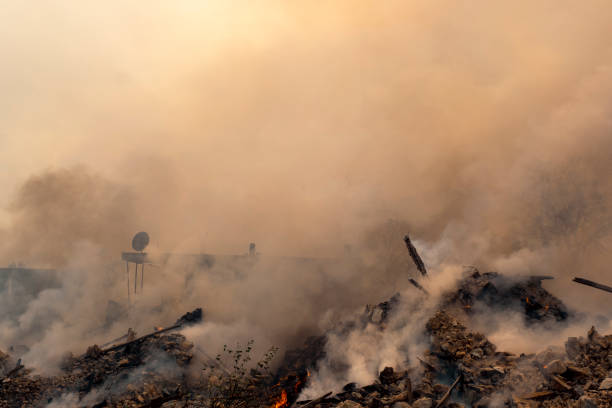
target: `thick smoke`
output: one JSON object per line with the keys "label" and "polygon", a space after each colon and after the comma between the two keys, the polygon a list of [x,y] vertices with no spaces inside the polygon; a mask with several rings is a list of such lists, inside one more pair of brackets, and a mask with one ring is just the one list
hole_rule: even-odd
{"label": "thick smoke", "polygon": [[[474,265],[503,272],[549,274],[558,277],[549,287],[574,308],[610,307],[612,298],[569,283],[573,274],[606,281],[611,240],[612,164],[612,38],[609,7],[606,1],[562,2],[385,2],[288,3],[273,0],[264,2],[187,1],[170,5],[153,2],[40,4],[34,11],[16,2],[1,9],[3,64],[0,79],[0,159],[8,170],[0,175],[5,210],[0,214],[0,262],[60,269],[61,286],[40,292],[3,322],[2,348],[28,338],[31,361],[58,360],[61,353],[118,333],[131,325],[142,331],[169,322],[192,306],[204,306],[211,326],[231,335],[257,337],[263,348],[269,344],[286,345],[363,303],[380,301],[405,288],[409,264],[400,237],[410,231],[430,265]],[[218,266],[212,274],[192,272],[178,258],[165,268],[146,271],[146,292],[129,316],[107,323],[108,300],[125,302],[125,273],[116,260],[139,229],[152,234],[152,253],[242,253],[253,240],[264,255],[292,255],[343,258],[346,244],[369,268],[352,268],[350,261],[307,269],[269,260],[238,277],[233,269]],[[211,339],[211,328],[202,329],[211,349],[234,339]]]}

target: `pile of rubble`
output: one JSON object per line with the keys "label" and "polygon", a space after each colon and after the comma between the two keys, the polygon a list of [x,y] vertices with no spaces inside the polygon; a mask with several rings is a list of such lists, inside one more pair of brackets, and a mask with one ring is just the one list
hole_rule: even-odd
{"label": "pile of rubble", "polygon": [[[454,290],[442,296],[436,312],[421,319],[422,333],[415,333],[428,340],[428,348],[403,366],[383,368],[373,383],[367,385],[352,383],[312,400],[296,401],[312,374],[325,359],[330,334],[308,338],[302,347],[286,352],[275,374],[267,369],[273,353],[256,369],[250,369],[242,351],[233,353],[233,368],[226,368],[218,358],[211,358],[176,330],[202,320],[202,310],[198,309],[184,315],[172,326],[138,337],[132,331],[107,347],[92,346],[81,356],[68,355],[63,361],[60,375],[53,377],[38,376],[6,354],[0,352],[0,407],[154,407],[177,408],[195,407],[218,408],[248,407],[293,408],[367,408],[556,407],[592,408],[612,405],[612,336],[602,336],[593,328],[583,337],[568,339],[564,349],[549,348],[537,354],[517,355],[499,350],[485,335],[469,329],[470,321],[474,316],[511,309],[522,311],[525,324],[562,324],[573,317],[562,302],[544,289],[541,283],[547,276],[515,277],[510,278],[494,273],[483,273],[471,268]],[[369,327],[379,333],[389,330],[394,318],[407,312],[398,294],[388,301],[366,307],[364,314],[334,329],[334,335],[348,337],[349,333]],[[425,277],[428,271],[407,236],[406,245],[420,273]],[[199,351],[212,370],[205,373],[200,366],[193,367],[194,353]],[[411,279],[421,296],[429,296],[425,287]]]}
{"label": "pile of rubble", "polygon": [[442,309],[451,310],[458,315],[462,312],[471,313],[498,311],[504,312],[508,310],[520,310],[524,312],[525,322],[529,324],[535,323],[539,324],[544,320],[558,322],[566,320],[570,315],[563,302],[542,287],[542,281],[553,278],[549,276],[518,276],[507,277],[495,272],[480,273],[477,269],[472,267],[469,272],[459,283],[457,290],[443,296]]}
{"label": "pile of rubble", "polygon": [[[214,359],[175,330],[202,321],[202,309],[197,309],[184,315],[173,325],[139,337],[130,329],[127,335],[115,340],[123,342],[105,347],[93,345],[81,356],[68,355],[63,360],[60,375],[49,377],[37,375],[22,365],[20,360],[15,363],[8,355],[0,352],[0,407],[42,407],[55,408],[62,407],[97,408],[108,407],[137,408],[236,407],[286,406],[286,402],[295,400],[304,386],[308,375],[306,371],[296,374],[288,371],[284,376],[270,374],[268,365],[275,353],[268,352],[260,367],[265,369],[260,371],[243,366],[240,361],[248,362],[250,358],[246,356],[250,350],[250,344],[242,351],[233,351],[233,358],[241,353],[245,358],[233,361],[234,366],[229,368],[222,362],[221,355]],[[216,368],[206,375],[204,366]],[[196,352],[198,363],[194,365]]]}
{"label": "pile of rubble", "polygon": [[[126,342],[103,349],[96,345],[89,347],[86,353],[77,357],[70,355],[65,358],[62,364],[62,372],[59,376],[49,377],[34,375],[18,361],[14,369],[7,370],[3,363],[4,374],[0,384],[0,407],[43,406],[50,404],[57,407],[74,405],[72,401],[79,401],[78,406],[105,407],[157,407],[168,401],[180,398],[184,392],[185,384],[184,371],[180,368],[189,364],[193,356],[193,346],[182,334],[170,332],[186,324],[198,322],[203,316],[200,308],[193,312],[186,314],[168,329],[161,329],[136,339],[132,331]],[[3,362],[10,360],[8,356],[2,355]]]}
{"label": "pile of rubble", "polygon": [[498,350],[483,334],[470,331],[455,318],[445,311],[439,311],[428,321],[426,329],[431,338],[430,350],[420,359],[424,370],[415,378],[415,372],[408,370],[397,371],[389,367],[385,368],[374,383],[364,386],[353,383],[347,384],[342,391],[335,394],[330,393],[315,400],[298,402],[297,406],[306,407],[333,408],[392,407],[397,408],[468,407],[563,407],[590,408],[612,406],[612,378],[608,378],[612,365],[612,336],[601,336],[592,328],[586,337],[568,339],[564,350],[551,348],[535,355],[516,355]]}
{"label": "pile of rubble", "polygon": [[[237,379],[226,370],[227,376],[216,377],[212,374],[203,382],[194,381],[188,369],[198,349],[175,329],[202,320],[201,308],[185,315],[173,325],[140,337],[131,332],[119,343],[105,348],[93,345],[81,356],[67,356],[63,361],[61,374],[54,377],[33,376],[31,371],[5,354],[0,354],[0,407],[60,407],[64,406],[93,407],[248,407],[267,406],[275,408],[362,408],[505,407],[568,407],[587,408],[612,405],[612,378],[607,377],[612,368],[612,336],[600,336],[594,328],[584,337],[568,339],[565,350],[550,348],[536,355],[516,355],[498,350],[483,334],[468,329],[470,316],[487,307],[521,307],[527,322],[561,322],[571,316],[566,307],[541,286],[542,277],[511,279],[492,273],[483,273],[473,270],[460,281],[456,290],[443,296],[439,311],[427,320],[422,332],[429,340],[429,349],[417,358],[420,366],[388,367],[380,372],[376,381],[368,385],[347,384],[337,393],[328,393],[316,399],[296,402],[310,375],[326,356],[327,336],[308,337],[303,347],[286,352],[275,375],[261,375],[255,369]],[[383,332],[391,318],[402,311],[400,296],[396,295],[386,302],[367,307],[360,319],[346,323],[335,331],[348,333],[372,324]]]}

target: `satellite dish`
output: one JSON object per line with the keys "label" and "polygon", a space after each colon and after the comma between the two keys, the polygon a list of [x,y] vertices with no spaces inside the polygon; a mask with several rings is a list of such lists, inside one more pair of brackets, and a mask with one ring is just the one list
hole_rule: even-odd
{"label": "satellite dish", "polygon": [[145,232],[138,232],[134,237],[132,241],[132,248],[136,251],[143,251],[149,243],[149,235]]}

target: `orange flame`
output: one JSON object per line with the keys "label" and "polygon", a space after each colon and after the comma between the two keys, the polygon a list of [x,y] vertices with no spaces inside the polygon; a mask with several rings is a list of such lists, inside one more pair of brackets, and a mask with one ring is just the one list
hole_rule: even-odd
{"label": "orange flame", "polygon": [[524,299],[526,300],[526,304],[530,304],[529,298],[527,297]]}
{"label": "orange flame", "polygon": [[155,331],[158,331],[163,330],[163,327],[160,326],[156,326],[155,329]]}
{"label": "orange flame", "polygon": [[300,386],[303,386],[305,383],[308,377],[310,377],[310,373],[309,370],[306,370],[306,377],[302,379],[303,378],[298,378],[298,380],[294,386],[294,392],[297,393],[300,391]]}
{"label": "orange flame", "polygon": [[283,389],[280,397],[275,403],[273,407],[274,408],[283,408],[288,406],[288,400],[286,391]]}

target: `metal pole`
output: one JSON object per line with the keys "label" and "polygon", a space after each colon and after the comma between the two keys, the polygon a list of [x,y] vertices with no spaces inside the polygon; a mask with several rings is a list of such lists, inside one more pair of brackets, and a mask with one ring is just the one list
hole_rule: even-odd
{"label": "metal pole", "polygon": [[126,265],[127,283],[128,301],[128,306],[130,303],[130,285],[129,268],[129,262],[126,261]]}
{"label": "metal pole", "polygon": [[139,264],[135,263],[135,270],[134,287],[134,293],[137,293],[137,277],[138,269],[138,265]]}
{"label": "metal pole", "polygon": [[144,264],[142,264],[141,269],[141,293],[143,292],[143,288],[144,274]]}

